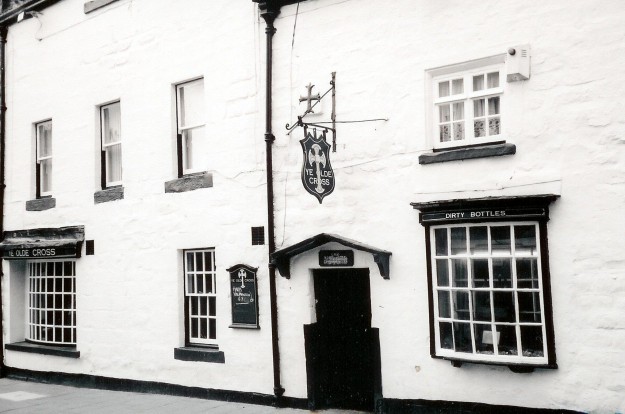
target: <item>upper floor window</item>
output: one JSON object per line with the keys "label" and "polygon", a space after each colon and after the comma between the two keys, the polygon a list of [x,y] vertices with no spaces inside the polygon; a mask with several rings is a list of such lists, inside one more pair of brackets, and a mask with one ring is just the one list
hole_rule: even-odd
{"label": "upper floor window", "polygon": [[443,70],[437,70],[432,72],[444,72],[439,75],[434,73],[431,79],[432,112],[432,133],[434,148],[446,148],[503,141],[502,126],[502,103],[504,96],[505,74],[502,64],[478,66],[464,64],[457,67],[447,67]]}
{"label": "upper floor window", "polygon": [[36,198],[51,196],[52,192],[52,121],[47,121],[36,124]]}
{"label": "upper floor window", "polygon": [[122,158],[121,135],[121,117],[120,102],[111,103],[100,107],[101,129],[101,182],[103,189],[122,184]]}
{"label": "upper floor window", "polygon": [[206,115],[205,108],[204,86],[203,79],[199,79],[188,82],[176,86],[177,115],[177,140],[178,162],[178,176],[181,177],[186,174],[198,172],[206,171],[207,167],[205,161],[209,150],[205,134],[205,119]]}

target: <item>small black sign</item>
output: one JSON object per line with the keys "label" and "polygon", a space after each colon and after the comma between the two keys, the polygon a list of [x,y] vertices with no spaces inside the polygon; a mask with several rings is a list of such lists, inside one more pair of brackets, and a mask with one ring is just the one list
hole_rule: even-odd
{"label": "small black sign", "polygon": [[259,328],[258,311],[258,295],[256,274],[258,269],[243,264],[239,264],[227,269],[230,275],[231,295],[232,317],[232,328]]}
{"label": "small black sign", "polygon": [[26,248],[11,248],[5,249],[2,253],[2,257],[6,260],[33,259],[60,258],[75,257],[79,257],[78,253],[78,249],[76,245],[71,246],[38,247]]}
{"label": "small black sign", "polygon": [[542,208],[530,208],[526,209],[472,209],[434,212],[430,213],[423,213],[421,216],[421,223],[436,222],[457,222],[495,220],[501,220],[525,218],[529,219],[534,218],[541,218],[546,216],[546,210]]}
{"label": "small black sign", "polygon": [[320,250],[319,253],[319,265],[327,267],[338,266],[354,266],[354,252],[351,250]]}

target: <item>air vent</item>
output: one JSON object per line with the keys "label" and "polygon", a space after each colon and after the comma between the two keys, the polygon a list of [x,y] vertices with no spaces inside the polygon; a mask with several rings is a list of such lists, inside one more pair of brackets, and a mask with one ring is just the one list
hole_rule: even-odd
{"label": "air vent", "polygon": [[264,245],[265,243],[264,233],[264,229],[263,225],[258,227],[251,227],[252,243],[252,245]]}

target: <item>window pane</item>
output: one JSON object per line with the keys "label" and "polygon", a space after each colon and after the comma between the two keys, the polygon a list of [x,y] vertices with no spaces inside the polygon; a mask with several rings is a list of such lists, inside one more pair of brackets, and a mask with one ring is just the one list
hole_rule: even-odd
{"label": "window pane", "polygon": [[487,73],[487,87],[490,88],[494,88],[499,87],[499,73],[497,72]]}
{"label": "window pane", "polygon": [[454,123],[453,126],[454,140],[463,140],[464,138],[464,123],[460,122],[461,123]]}
{"label": "window pane", "polygon": [[37,146],[38,156],[39,158],[43,157],[52,156],[52,122],[48,121],[37,125],[37,135],[38,141]]}
{"label": "window pane", "polygon": [[438,291],[438,301],[439,317],[444,318],[451,318],[450,291]]}
{"label": "window pane", "polygon": [[463,101],[458,103],[454,103],[453,106],[453,120],[457,121],[458,120],[463,120],[464,118],[464,105]]}
{"label": "window pane", "polygon": [[491,325],[487,324],[474,324],[474,334],[476,342],[476,353],[483,354],[494,354],[493,337],[491,327]]}
{"label": "window pane", "polygon": [[487,226],[480,226],[478,227],[469,227],[470,245],[470,254],[483,254],[488,253],[488,243]]}
{"label": "window pane", "polygon": [[215,316],[216,314],[216,297],[212,296],[210,297],[209,298],[209,316]]}
{"label": "window pane", "polygon": [[473,76],[473,91],[479,91],[484,89],[484,75],[475,75],[477,76]]}
{"label": "window pane", "polygon": [[492,319],[491,315],[491,311],[490,292],[474,291],[473,294],[473,316],[474,320],[479,321],[486,321],[490,322]]}
{"label": "window pane", "polygon": [[536,234],[535,225],[529,226],[514,226],[515,238],[515,250],[516,254],[529,254],[533,255],[536,254]]}
{"label": "window pane", "polygon": [[445,81],[443,82],[439,82],[439,97],[445,97],[450,95],[450,90],[449,81]]}
{"label": "window pane", "polygon": [[474,117],[476,118],[485,116],[485,99],[475,99],[474,101],[473,99],[474,109]]}
{"label": "window pane", "polygon": [[112,104],[102,108],[102,126],[103,142],[106,144],[113,143],[121,141],[121,123],[120,102]]}
{"label": "window pane", "polygon": [[195,270],[193,257],[193,253],[191,252],[187,252],[186,255],[186,270],[189,271],[193,271]]}
{"label": "window pane", "polygon": [[52,159],[47,159],[40,162],[40,189],[42,193],[47,193],[51,191],[52,181]]}
{"label": "window pane", "polygon": [[506,325],[496,325],[497,334],[498,338],[498,350],[499,355],[518,355],[517,345],[516,330],[514,326]]}
{"label": "window pane", "polygon": [[200,321],[200,339],[206,339],[208,335],[207,334],[208,327],[207,324],[207,319],[202,318]]}
{"label": "window pane", "polygon": [[204,275],[202,274],[198,274],[200,275],[196,275],[196,292],[199,293],[204,293]]}
{"label": "window pane", "polygon": [[122,177],[121,148],[121,144],[105,147],[106,171],[106,182],[108,183],[117,182],[121,181]]}
{"label": "window pane", "polygon": [[538,272],[537,259],[531,258],[516,259],[517,283],[517,287],[520,289],[528,288],[535,289],[539,288]]}
{"label": "window pane", "polygon": [[491,118],[488,120],[489,128],[489,135],[499,135],[500,133],[500,127],[501,127],[499,118]]}
{"label": "window pane", "polygon": [[207,316],[208,314],[208,298],[206,297],[201,297],[200,300],[200,315],[203,316]]}
{"label": "window pane", "polygon": [[453,343],[452,324],[448,322],[440,322],[439,324],[440,340],[440,344],[441,348],[448,349],[453,349]]}
{"label": "window pane", "polygon": [[216,320],[214,319],[209,319],[209,338],[212,339],[216,339]]}
{"label": "window pane", "polygon": [[489,268],[488,259],[475,259],[471,261],[472,267],[473,287],[480,288],[487,288],[490,286],[489,279]]}
{"label": "window pane", "polygon": [[503,253],[510,254],[511,250],[510,233],[510,228],[507,226],[491,226],[491,235],[492,253]]}
{"label": "window pane", "polygon": [[213,265],[212,256],[211,252],[205,252],[204,255],[205,270],[209,271],[213,271],[214,269]]}
{"label": "window pane", "polygon": [[493,97],[488,99],[488,115],[496,115],[500,113],[500,98],[498,97]]}
{"label": "window pane", "polygon": [[448,254],[448,250],[447,229],[445,228],[435,229],[435,236],[436,256],[445,256]]}
{"label": "window pane", "polygon": [[511,259],[493,259],[493,284],[495,288],[512,288]]}
{"label": "window pane", "polygon": [[482,137],[486,136],[485,125],[485,121],[481,120],[477,121],[474,121],[474,136],[477,137]]}
{"label": "window pane", "polygon": [[203,253],[199,252],[197,253],[196,254],[196,263],[197,271],[202,271],[206,270],[204,268]]}
{"label": "window pane", "polygon": [[452,279],[453,287],[468,287],[467,268],[467,263],[466,259],[455,259],[451,261],[452,263]]}
{"label": "window pane", "polygon": [[452,94],[454,94],[454,95],[463,93],[463,80],[462,78],[460,79],[456,79],[452,81]]}
{"label": "window pane", "polygon": [[519,308],[519,322],[533,322],[540,323],[542,319],[541,317],[540,298],[538,292],[518,292]]}
{"label": "window pane", "polygon": [[515,322],[516,318],[515,310],[514,297],[514,292],[500,292],[496,291],[493,292],[494,312],[495,322]]}
{"label": "window pane", "polygon": [[456,227],[451,229],[451,255],[458,254],[462,254],[466,253],[467,249],[466,232],[466,227]]}
{"label": "window pane", "polygon": [[449,286],[449,280],[448,259],[436,259],[437,279],[437,286],[441,287],[445,286]]}
{"label": "window pane", "polygon": [[521,338],[522,350],[523,356],[528,357],[543,357],[544,353],[543,349],[544,347],[543,343],[542,328],[539,326],[520,326],[521,334]]}
{"label": "window pane", "polygon": [[450,109],[450,105],[442,105],[440,106],[439,107],[439,122],[448,122],[451,120]]}
{"label": "window pane", "polygon": [[205,167],[206,155],[210,153],[205,137],[205,133],[204,126],[192,129],[186,130],[183,132],[184,162],[184,169],[196,169]]}
{"label": "window pane", "polygon": [[460,352],[472,352],[472,345],[471,340],[470,323],[461,323],[453,322],[454,333],[454,337],[455,351]]}
{"label": "window pane", "polygon": [[447,142],[451,140],[450,127],[450,125],[441,125],[439,128],[439,137],[441,142]]}
{"label": "window pane", "polygon": [[179,104],[180,110],[179,117],[180,127],[182,128],[204,124],[206,115],[205,108],[205,103],[203,81],[203,79],[178,86],[179,94]]}
{"label": "window pane", "polygon": [[469,296],[469,292],[465,291],[457,291],[453,292],[452,291],[454,310],[454,318],[462,320],[470,320]]}

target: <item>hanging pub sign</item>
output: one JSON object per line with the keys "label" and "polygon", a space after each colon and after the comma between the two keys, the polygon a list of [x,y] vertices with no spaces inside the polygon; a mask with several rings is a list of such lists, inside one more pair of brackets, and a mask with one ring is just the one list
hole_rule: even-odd
{"label": "hanging pub sign", "polygon": [[300,141],[303,152],[303,163],[301,176],[303,185],[307,192],[316,197],[321,205],[324,197],[332,193],[335,187],[334,173],[331,166],[329,155],[329,150],[331,147],[325,140],[326,134],[325,129],[320,138],[317,138],[315,129],[314,136],[305,130],[305,138]]}
{"label": "hanging pub sign", "polygon": [[259,329],[258,307],[257,272],[258,268],[254,268],[243,264],[239,264],[227,269],[230,275],[231,296],[232,318],[232,323],[231,328],[248,328]]}

